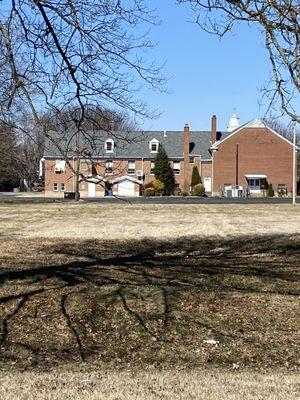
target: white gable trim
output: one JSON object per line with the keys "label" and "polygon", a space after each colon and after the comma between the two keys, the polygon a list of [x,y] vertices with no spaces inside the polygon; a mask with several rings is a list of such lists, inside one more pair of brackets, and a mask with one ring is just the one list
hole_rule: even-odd
{"label": "white gable trim", "polygon": [[[216,142],[212,145],[211,149],[217,149],[219,145],[240,131],[246,128],[265,128],[267,129],[289,144],[289,145],[293,146],[293,143],[269,127],[262,121],[257,119],[254,119],[243,125],[237,129],[225,138],[223,140]],[[296,146],[297,150],[298,149],[300,148]]]}
{"label": "white gable trim", "polygon": [[122,182],[120,181],[128,180],[130,181],[141,185],[143,182],[140,180],[139,180],[127,175],[126,175],[124,176],[123,176],[116,178],[112,180],[110,180],[110,183],[114,184],[117,183]]}

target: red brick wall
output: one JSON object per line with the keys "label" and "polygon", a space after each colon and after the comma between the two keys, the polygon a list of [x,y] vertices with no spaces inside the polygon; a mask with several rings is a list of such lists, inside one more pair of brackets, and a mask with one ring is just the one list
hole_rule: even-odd
{"label": "red brick wall", "polygon": [[[58,173],[55,172],[55,160],[49,160],[45,159],[45,190],[47,195],[59,195],[63,196],[63,192],[53,192],[53,183],[65,183],[66,187],[66,191],[74,191],[74,183],[73,174],[69,167],[66,164],[66,171]],[[185,190],[185,185],[189,186],[191,182],[192,170],[195,164],[201,172],[200,157],[194,157],[194,163],[189,163],[189,158],[187,158],[185,168],[183,159],[180,163],[180,174],[175,174],[175,180],[183,192]],[[99,175],[114,178],[120,176],[127,175],[128,160],[113,160],[113,174],[105,174],[105,160],[100,160],[94,164]],[[149,183],[155,179],[154,175],[150,175],[151,167],[151,160],[136,160],[135,166],[137,170],[144,170],[145,176],[145,183]],[[91,164],[81,163],[81,172],[85,175],[91,174]],[[88,182],[80,182],[80,192],[88,192]],[[210,167],[205,164],[202,168],[205,172],[200,176],[210,176]],[[104,189],[102,185],[96,185],[96,189],[97,195],[104,195]],[[173,168],[173,162],[171,159],[170,164]],[[73,167],[76,168],[76,160]],[[132,176],[136,178],[136,175],[130,175]],[[71,160],[71,164],[73,165],[73,161]]]}
{"label": "red brick wall", "polygon": [[73,174],[67,166],[66,167],[66,171],[59,172],[55,172],[55,160],[45,160],[44,164],[45,172],[45,192],[49,192],[46,194],[52,194],[57,195],[61,194],[61,196],[63,196],[63,192],[53,192],[53,186],[54,182],[59,184],[64,183],[66,188],[66,191],[73,191],[73,180],[72,178]]}
{"label": "red brick wall", "polygon": [[202,162],[201,165],[201,173],[200,173],[202,180],[203,181],[205,177],[212,177],[212,163],[210,162]]}
{"label": "red brick wall", "polygon": [[266,128],[244,128],[226,140],[218,146],[218,150],[214,152],[213,161],[213,194],[218,195],[222,186],[226,183],[236,184],[236,147],[238,143],[238,185],[248,186],[245,174],[263,174],[267,175],[267,183],[272,183],[276,193],[278,184],[286,184],[289,192],[291,192],[292,186],[292,146],[283,139],[268,129]]}

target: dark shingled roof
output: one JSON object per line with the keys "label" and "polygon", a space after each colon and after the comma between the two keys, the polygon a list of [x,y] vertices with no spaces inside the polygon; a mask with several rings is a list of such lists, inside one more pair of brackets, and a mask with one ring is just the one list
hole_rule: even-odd
{"label": "dark shingled roof", "polygon": [[[156,153],[151,153],[149,147],[149,142],[153,139],[157,139],[164,147],[170,159],[183,158],[183,131],[136,131],[134,132],[98,132],[81,134],[80,147],[90,149],[94,158],[135,159],[141,158],[152,159],[156,158]],[[76,143],[74,134],[67,132],[59,135],[54,132],[50,135],[53,139],[54,143],[47,139],[45,145],[44,158],[61,157],[60,147],[64,152],[68,148],[68,156],[71,157],[75,156],[74,150]],[[190,131],[190,156],[197,156],[201,155],[203,159],[210,159],[211,155],[209,150],[211,146],[210,139],[211,131]],[[106,153],[104,146],[105,140],[111,138],[115,141],[114,153]],[[227,133],[218,132],[218,140],[227,136]]]}

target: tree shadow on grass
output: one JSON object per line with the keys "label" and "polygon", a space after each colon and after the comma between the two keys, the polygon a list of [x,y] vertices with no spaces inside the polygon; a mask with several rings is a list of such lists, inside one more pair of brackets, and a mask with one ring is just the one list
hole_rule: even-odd
{"label": "tree shadow on grass", "polygon": [[[244,333],[245,327],[260,336],[262,331],[269,332],[278,336],[278,344],[282,347],[272,357],[280,363],[285,356],[296,363],[296,353],[281,354],[285,337],[281,327],[283,315],[275,300],[280,295],[286,320],[291,319],[290,333],[294,330],[295,309],[294,305],[300,293],[299,278],[299,253],[300,235],[289,236],[277,235],[273,236],[250,236],[237,239],[203,238],[183,238],[173,241],[146,240],[140,241],[107,241],[103,240],[55,241],[36,245],[37,252],[29,264],[20,269],[3,271],[0,275],[2,290],[0,301],[2,308],[1,351],[3,360],[19,362],[25,359],[39,363],[58,361],[86,361],[119,364],[132,362],[145,364],[162,363],[174,364],[181,363],[191,365],[203,362],[229,363],[239,355],[247,363],[254,359],[264,364],[270,358],[271,350],[264,347],[265,356],[258,356],[265,344],[263,340],[254,346],[255,340]],[[201,358],[197,352],[206,335],[217,337],[225,347],[201,348]],[[38,263],[41,252],[47,258],[47,262]],[[267,315],[268,311],[277,313],[273,319]],[[236,342],[247,349],[246,355]]]}

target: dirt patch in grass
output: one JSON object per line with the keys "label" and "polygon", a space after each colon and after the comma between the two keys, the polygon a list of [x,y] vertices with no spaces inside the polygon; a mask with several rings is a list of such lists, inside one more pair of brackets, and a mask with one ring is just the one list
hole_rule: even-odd
{"label": "dirt patch in grass", "polygon": [[300,365],[299,355],[300,335],[300,310],[299,257],[300,235],[258,235],[239,238],[183,238],[175,240],[112,240],[14,239],[1,241],[0,262],[0,360],[4,368],[10,366],[47,368],[54,365],[69,365],[82,362],[101,367],[203,368],[203,366],[220,366],[240,369],[245,367],[298,369]]}

